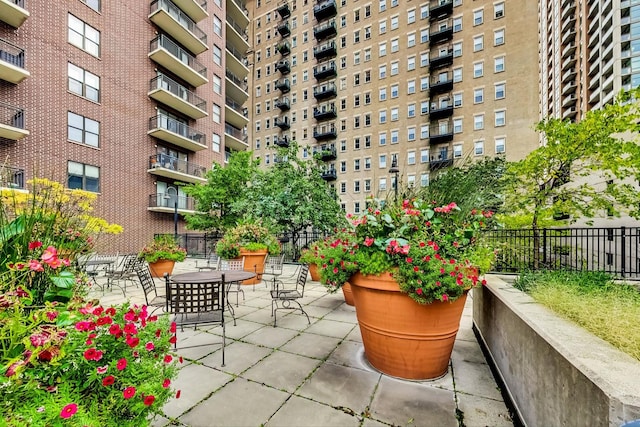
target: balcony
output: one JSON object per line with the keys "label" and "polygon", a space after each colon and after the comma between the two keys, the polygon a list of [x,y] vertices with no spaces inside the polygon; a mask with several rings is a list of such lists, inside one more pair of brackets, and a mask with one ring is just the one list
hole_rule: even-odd
{"label": "balcony", "polygon": [[321,177],[326,181],[335,181],[337,178],[337,173],[335,169],[331,168],[332,169],[328,169],[321,172]]}
{"label": "balcony", "polygon": [[430,82],[430,95],[435,95],[447,92],[450,92],[453,88],[453,80],[447,76],[446,78],[438,76]]}
{"label": "balcony", "polygon": [[18,84],[28,77],[31,75],[25,68],[25,53],[24,49],[20,48],[5,40],[0,39],[0,79],[14,84]]}
{"label": "balcony", "polygon": [[313,28],[315,40],[322,40],[327,38],[336,36],[337,32],[337,28],[335,20],[333,20],[317,26]]}
{"label": "balcony", "polygon": [[445,104],[438,105],[432,102],[431,108],[429,114],[429,120],[437,120],[453,116],[453,105]]}
{"label": "balcony", "polygon": [[281,60],[277,62],[275,67],[281,74],[286,75],[290,73],[291,69],[290,64],[288,60]]}
{"label": "balcony", "polygon": [[571,56],[562,61],[562,69],[565,70],[566,70],[571,67],[574,67],[576,63],[576,58],[575,56]]}
{"label": "balcony", "polygon": [[25,9],[26,0],[0,0],[0,20],[15,28],[19,28],[31,14]]}
{"label": "balcony", "polygon": [[453,13],[453,1],[451,0],[448,1],[444,0],[437,0],[439,1],[434,1],[430,3],[429,17],[430,21],[434,21],[450,15]]}
{"label": "balcony", "polygon": [[276,48],[281,55],[284,56],[288,56],[291,52],[290,44],[288,42],[284,41],[277,44]]}
{"label": "balcony", "polygon": [[337,5],[335,0],[330,0],[326,1],[322,1],[315,5],[313,9],[314,16],[317,21],[321,21],[321,20],[336,16],[337,12]]}
{"label": "balcony", "polygon": [[285,136],[277,138],[276,139],[274,142],[275,144],[276,145],[280,147],[287,148],[290,146],[290,142],[289,137],[285,135]]}
{"label": "balcony", "polygon": [[314,111],[313,116],[318,122],[337,118],[337,111],[333,102],[328,104],[323,104],[317,107],[314,107]]}
{"label": "balcony", "polygon": [[226,56],[226,67],[232,72],[237,75],[243,76],[247,76],[249,74],[249,70],[247,66],[248,62],[246,58],[245,54],[240,51],[234,46],[229,43],[226,43],[225,58]]}
{"label": "balcony", "polygon": [[448,52],[437,57],[430,59],[429,66],[430,71],[447,66],[452,65],[453,61],[453,50],[446,51]]}
{"label": "balcony", "polygon": [[335,147],[323,147],[323,148],[314,153],[321,161],[331,161],[336,160],[337,156],[337,152]]}
{"label": "balcony", "polygon": [[439,28],[434,31],[430,32],[429,38],[429,42],[430,46],[431,46],[447,41],[452,40],[453,36],[453,28],[450,24],[445,28]]}
{"label": "balcony", "polygon": [[575,80],[575,78],[577,74],[575,67],[566,70],[562,76],[562,83],[566,83],[572,80]]}
{"label": "balcony", "polygon": [[439,154],[437,159],[433,158],[429,161],[429,165],[431,172],[445,167],[453,166],[453,158],[448,154],[449,149],[444,148],[439,150]]}
{"label": "balcony", "polygon": [[278,25],[276,29],[280,36],[284,38],[289,36],[291,33],[290,27],[288,21],[286,21],[279,24]]}
{"label": "balcony", "polygon": [[288,18],[291,14],[291,12],[289,6],[288,1],[285,0],[278,5],[277,9],[276,9],[281,18],[284,19]]}
{"label": "balcony", "polygon": [[327,58],[335,57],[337,54],[337,50],[336,45],[334,41],[330,41],[318,46],[314,47],[313,52],[314,50],[314,57],[317,60],[321,60]]}
{"label": "balcony", "polygon": [[571,42],[563,47],[561,52],[562,58],[565,58],[571,55],[575,52],[576,48],[576,44],[575,42]]}
{"label": "balcony", "polygon": [[149,119],[149,130],[146,134],[181,147],[191,151],[198,151],[208,148],[205,144],[206,140],[205,134],[197,131],[186,124],[163,114],[159,114]]}
{"label": "balcony", "polygon": [[25,113],[23,109],[11,105],[0,101],[0,138],[3,138],[16,141],[28,136],[30,132],[25,129]]}
{"label": "balcony", "polygon": [[240,25],[245,27],[248,26],[250,21],[247,6],[243,0],[226,0],[226,14],[231,17],[235,21],[239,23]]}
{"label": "balcony", "polygon": [[573,120],[576,116],[577,114],[577,110],[575,106],[572,107],[567,109],[563,111],[562,115],[562,119],[565,120],[565,119],[569,119]]}
{"label": "balcony", "polygon": [[227,96],[225,99],[225,121],[237,128],[243,128],[247,125],[249,121],[247,112],[243,105],[237,102],[231,97]]}
{"label": "balcony", "polygon": [[150,5],[150,9],[149,20],[155,24],[183,46],[196,55],[208,50],[207,41],[207,36],[205,32],[197,26],[193,20],[170,0],[153,0]]}
{"label": "balcony", "polygon": [[566,108],[575,105],[577,101],[577,97],[575,93],[571,93],[563,99],[562,106],[564,108]]}
{"label": "balcony", "polygon": [[288,116],[283,116],[285,117],[278,117],[274,119],[274,125],[278,127],[282,130],[286,130],[290,129],[290,122]]}
{"label": "balcony", "polygon": [[281,91],[282,94],[290,92],[290,84],[288,79],[286,78],[282,78],[278,80],[277,80],[275,84],[275,88]]}
{"label": "balcony", "polygon": [[313,88],[314,98],[318,100],[328,99],[337,96],[337,89],[335,83],[331,82],[324,84]]}
{"label": "balcony", "polygon": [[233,19],[231,15],[227,14],[225,22],[226,33],[225,34],[227,43],[232,45],[238,47],[238,49],[245,52],[250,49],[249,40],[246,30],[247,26],[247,22],[246,19],[243,19],[243,24],[238,23]]}
{"label": "balcony", "polygon": [[147,210],[155,212],[168,213],[174,213],[176,200],[177,196],[178,214],[195,213],[195,201],[192,197],[171,195],[168,197],[163,193],[149,195],[149,206]]}
{"label": "balcony", "polygon": [[194,119],[199,119],[208,116],[206,109],[206,100],[199,97],[185,87],[164,75],[161,74],[150,80],[150,89],[148,96],[153,99],[177,110]]}
{"label": "balcony", "polygon": [[189,183],[204,183],[207,181],[205,177],[206,168],[197,164],[162,153],[159,153],[151,156],[150,155],[148,168],[147,172],[154,175],[169,178],[173,181],[179,181]]}
{"label": "balcony", "polygon": [[290,102],[288,98],[287,97],[283,97],[276,100],[274,105],[282,111],[288,111],[290,108]]}
{"label": "balcony", "polygon": [[207,11],[207,0],[172,0],[175,4],[189,16],[195,22],[199,22],[208,17],[209,15]]}
{"label": "balcony", "polygon": [[429,144],[438,144],[453,141],[453,126],[451,121],[444,123],[440,123],[434,126],[430,126],[429,133]]}
{"label": "balcony", "polygon": [[320,81],[337,76],[337,69],[335,61],[331,61],[329,62],[323,63],[314,67],[313,70],[314,77],[318,81]]}
{"label": "balcony", "polygon": [[246,134],[241,130],[235,127],[230,124],[225,122],[225,145],[226,147],[236,151],[245,151],[249,149],[248,138]]}
{"label": "balcony", "polygon": [[152,40],[150,44],[150,52],[148,55],[153,61],[162,66],[191,85],[195,87],[208,83],[206,67],[200,63],[189,53],[180,47],[173,41],[165,35],[161,34]]}
{"label": "balcony", "polygon": [[3,165],[0,165],[0,188],[20,189],[23,190],[25,189],[25,173],[24,169],[15,168]]}
{"label": "balcony", "polygon": [[227,69],[225,72],[225,83],[226,95],[234,99],[240,103],[244,103],[247,99],[249,95],[248,92],[248,83],[246,82],[246,78],[242,78],[234,74],[231,70]]}
{"label": "balcony", "polygon": [[562,96],[564,96],[575,92],[577,88],[575,81],[573,81],[563,87],[562,90]]}
{"label": "balcony", "polygon": [[329,125],[325,125],[314,127],[313,132],[313,136],[317,141],[321,141],[333,139],[337,138],[337,130],[334,124]]}

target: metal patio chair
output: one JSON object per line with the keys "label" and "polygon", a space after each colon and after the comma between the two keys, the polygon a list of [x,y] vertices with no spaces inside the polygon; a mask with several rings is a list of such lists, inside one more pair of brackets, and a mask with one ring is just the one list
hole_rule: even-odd
{"label": "metal patio chair", "polygon": [[[242,286],[241,282],[227,282],[226,285],[226,298],[228,307],[231,314],[234,322],[234,327],[236,324],[235,312],[230,302],[229,293],[236,293],[236,307],[240,306],[239,305],[239,294],[242,293],[244,302],[245,296]],[[244,257],[239,260],[233,259],[229,260],[225,259],[219,259],[219,271],[239,271],[244,270]]]}
{"label": "metal patio chair", "polygon": [[262,279],[268,289],[269,285],[269,282],[274,282],[283,274],[284,254],[280,256],[267,256],[264,267],[264,271],[262,275]]}
{"label": "metal patio chair", "polygon": [[149,307],[154,307],[151,313],[162,308],[167,309],[167,298],[163,295],[158,295],[156,284],[152,276],[147,263],[143,262],[136,265],[135,270],[137,276],[143,289],[146,305]]}
{"label": "metal patio chair", "polygon": [[272,299],[272,315],[274,318],[274,327],[277,327],[277,310],[300,310],[306,317],[310,325],[310,321],[309,317],[298,300],[303,298],[305,285],[307,280],[309,266],[305,264],[302,264],[299,270],[297,279],[294,287],[289,288],[281,281],[274,281],[275,287],[270,292]]}
{"label": "metal patio chair", "polygon": [[209,257],[206,261],[206,263],[202,263],[202,261],[200,261],[196,260],[196,267],[198,271],[213,270],[219,270],[220,256],[212,252]]}

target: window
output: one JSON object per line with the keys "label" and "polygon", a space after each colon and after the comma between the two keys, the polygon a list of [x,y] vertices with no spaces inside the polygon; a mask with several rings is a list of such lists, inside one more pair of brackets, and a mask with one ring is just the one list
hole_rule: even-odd
{"label": "window", "polygon": [[76,162],[70,161],[68,163],[68,181],[67,186],[71,189],[79,189],[94,192],[100,192],[100,171],[98,167]]}
{"label": "window", "polygon": [[367,127],[371,125],[371,115],[372,114],[368,113],[364,115],[365,119],[365,126],[367,126]]}
{"label": "window", "polygon": [[219,105],[215,104],[213,104],[212,112],[213,120],[216,123],[221,123],[221,108]]}
{"label": "window", "polygon": [[422,28],[420,32],[420,43],[427,43],[429,39],[429,32],[428,28]]}
{"label": "window", "polygon": [[346,69],[347,65],[347,63],[346,56],[340,58],[340,68],[342,69]]}
{"label": "window", "polygon": [[399,118],[399,111],[398,107],[393,107],[391,110],[391,121],[397,121]]}
{"label": "window", "polygon": [[354,119],[354,129],[356,129],[360,127],[360,116],[355,116]]}
{"label": "window", "polygon": [[100,98],[100,77],[70,63],[68,63],[68,90],[74,93],[96,102],[99,102]]}
{"label": "window", "polygon": [[484,114],[476,114],[478,115],[474,115],[474,130],[480,130],[484,129]]}
{"label": "window", "polygon": [[383,132],[379,133],[379,145],[382,146],[386,145],[387,141],[387,137],[386,132]]}
{"label": "window", "polygon": [[346,152],[347,146],[346,140],[341,140],[340,143],[340,151],[342,152]]}
{"label": "window", "polygon": [[410,71],[415,70],[416,64],[416,57],[414,56],[412,56],[407,58],[407,71]]}
{"label": "window", "polygon": [[390,67],[391,72],[391,76],[397,75],[399,72],[399,65],[398,61],[395,61],[391,63],[391,69]]}
{"label": "window", "polygon": [[424,115],[429,113],[429,102],[426,100],[422,101],[421,102],[421,115]]}
{"label": "window", "polygon": [[420,85],[421,91],[425,91],[429,89],[429,77],[425,76],[422,76],[420,80]]}
{"label": "window", "polygon": [[453,19],[453,32],[458,32],[462,31],[462,17],[457,17]]}
{"label": "window", "polygon": [[370,92],[366,92],[364,95],[364,103],[365,105],[369,105],[371,102],[371,94]]}
{"label": "window", "polygon": [[421,125],[420,138],[423,139],[427,139],[429,136],[429,125],[427,124],[423,124]]}
{"label": "window", "polygon": [[399,39],[395,38],[396,39],[391,40],[391,52],[398,52],[399,50]]}
{"label": "window", "polygon": [[341,28],[342,28],[346,27],[347,23],[347,19],[346,15],[344,15],[340,17],[340,24]]}
{"label": "window", "polygon": [[462,156],[462,146],[461,144],[457,144],[453,146],[453,157],[456,158],[461,158]]}
{"label": "window", "polygon": [[354,86],[358,86],[360,83],[360,73],[356,73],[355,75],[354,73]]}
{"label": "window", "polygon": [[474,72],[474,78],[478,78],[483,76],[483,72],[484,66],[483,68],[484,63],[483,62],[479,62],[474,64],[474,69],[473,74]]}
{"label": "window", "polygon": [[427,52],[424,52],[420,53],[420,66],[423,67],[427,67],[429,63],[429,53]]}
{"label": "window", "polygon": [[422,4],[420,8],[420,19],[423,20],[428,18],[429,14],[429,5],[427,4]]}
{"label": "window", "polygon": [[453,119],[453,132],[456,133],[461,133],[463,129],[463,119],[461,118],[457,118]]}
{"label": "window", "polygon": [[381,20],[383,21],[379,21],[379,34],[383,34],[386,33],[386,20]]}
{"label": "window", "polygon": [[382,57],[386,55],[386,42],[384,43],[380,43],[379,46],[379,57]]}
{"label": "window", "polygon": [[371,179],[365,179],[364,182],[364,191],[369,193],[370,191],[371,193]]}
{"label": "window", "polygon": [[473,39],[473,51],[475,52],[483,50],[484,43],[484,39],[483,35],[478,35],[480,36],[475,36]]}
{"label": "window", "polygon": [[371,81],[371,70],[365,70],[365,83],[367,83]]}
{"label": "window", "polygon": [[[416,139],[416,128],[414,127],[409,127],[408,129],[407,138],[408,136],[408,141],[415,141]],[[415,164],[415,160],[414,158],[414,162]]]}
{"label": "window", "polygon": [[505,110],[495,111],[495,127],[500,127],[505,126],[506,122],[506,112]]}
{"label": "window", "polygon": [[354,22],[359,22],[360,20],[360,11],[359,9],[354,11]]}
{"label": "window", "polygon": [[407,47],[410,48],[416,45],[416,36],[415,32],[414,32],[407,35]]}
{"label": "window", "polygon": [[399,28],[399,18],[396,14],[396,16],[391,17],[391,30],[394,30]]}
{"label": "window", "polygon": [[407,83],[407,94],[412,94],[416,92],[416,84],[415,80],[409,80]]}
{"label": "window", "polygon": [[463,104],[462,93],[455,93],[457,94],[453,94],[453,102],[454,108],[457,108],[462,106]]}
{"label": "window", "polygon": [[397,130],[392,130],[391,133],[391,144],[397,144],[399,141],[399,131]]}
{"label": "window", "polygon": [[379,0],[379,11],[382,12],[386,10],[386,0]]}
{"label": "window", "polygon": [[384,87],[379,89],[379,100],[381,101],[385,101],[387,98],[387,91],[386,87]]}
{"label": "window", "polygon": [[415,103],[411,103],[413,104],[409,104],[407,108],[408,108],[407,115],[410,118],[415,117],[416,113],[416,108]]}
{"label": "window", "polygon": [[379,181],[379,190],[382,191],[386,191],[387,187],[387,182],[386,178],[380,178]]}
{"label": "window", "polygon": [[415,185],[415,175],[412,174],[407,176],[407,185],[409,188],[413,188]]}
{"label": "window", "polygon": [[359,51],[354,53],[353,61],[354,65],[356,65],[360,64],[361,58],[361,51],[360,53]]}
{"label": "window", "polygon": [[364,169],[366,170],[370,170],[371,168],[371,159],[370,157],[366,157],[364,160]]}
{"label": "window", "polygon": [[422,173],[420,179],[420,185],[423,187],[425,187],[429,185],[429,174],[427,173]]}
{"label": "window", "polygon": [[221,65],[222,61],[221,60],[221,48],[214,44],[213,47],[213,55],[214,63],[218,65]]}
{"label": "window", "polygon": [[458,68],[453,69],[453,81],[454,83],[462,81],[463,71],[462,67]]}
{"label": "window", "polygon": [[496,73],[503,72],[505,69],[505,56],[501,56],[499,57],[494,58],[494,72]]}
{"label": "window", "polygon": [[88,145],[94,147],[99,147],[99,140],[100,126],[99,122],[71,112],[68,112],[68,140]]}
{"label": "window", "polygon": [[[214,133],[212,137],[212,150],[216,152],[220,152],[221,142],[221,135],[217,134]],[[256,142],[256,148],[260,148],[260,143],[258,139]]]}
{"label": "window", "polygon": [[360,32],[361,31],[357,30],[353,32],[354,40],[354,44],[360,42]]}
{"label": "window", "polygon": [[458,42],[453,44],[453,57],[460,57],[462,54],[462,42]]}
{"label": "window", "polygon": [[84,3],[89,7],[94,10],[100,12],[101,10],[101,0],[80,0]]}
{"label": "window", "polygon": [[100,55],[100,32],[69,13],[68,18],[68,41],[77,47],[97,57]]}
{"label": "window", "polygon": [[495,98],[496,100],[500,99],[504,99],[506,95],[506,84],[504,83],[497,83],[499,84],[495,84]]}
{"label": "window", "polygon": [[386,74],[387,70],[386,64],[379,66],[379,79],[381,79],[386,78]]}
{"label": "window", "polygon": [[354,171],[360,171],[360,159],[355,159],[354,162]]}
{"label": "window", "polygon": [[474,27],[483,23],[483,9],[481,9],[473,12],[473,13]]}
{"label": "window", "polygon": [[365,27],[364,32],[365,30],[365,40],[367,40],[371,39],[371,26],[367,26],[369,27]]}
{"label": "window", "polygon": [[371,60],[371,48],[365,48],[364,51],[364,61],[367,62]]}
{"label": "window", "polygon": [[500,154],[505,153],[506,149],[506,138],[502,137],[495,139],[495,150],[496,154]]}
{"label": "window", "polygon": [[420,162],[423,163],[427,163],[429,160],[429,149],[427,148],[422,148],[420,151]]}
{"label": "window", "polygon": [[365,8],[365,18],[367,18],[371,16],[371,5],[366,5]]}
{"label": "window", "polygon": [[505,42],[505,29],[501,29],[499,30],[494,31],[494,46],[498,46],[504,44]]}
{"label": "window", "polygon": [[409,151],[407,154],[407,161],[408,165],[414,165],[416,162],[416,155],[415,151]]}
{"label": "window", "polygon": [[[214,74],[213,77],[213,89],[216,94],[221,94],[221,78],[218,76]],[[267,90],[267,94],[269,91],[270,90]],[[268,85],[267,88],[269,87]]]}
{"label": "window", "polygon": [[345,173],[347,169],[346,166],[346,161],[341,161],[340,164],[340,172],[344,173],[344,171]]}
{"label": "window", "polygon": [[495,3],[494,6],[494,19],[499,19],[503,17],[504,17],[504,11],[505,13],[504,6],[504,2],[499,2],[501,3]]}
{"label": "window", "polygon": [[347,45],[346,36],[342,36],[341,39],[341,48],[345,48]]}
{"label": "window", "polygon": [[256,132],[260,132],[261,128],[261,123],[259,120],[255,122],[255,128]]}
{"label": "window", "polygon": [[474,142],[474,155],[478,156],[479,155],[483,155],[484,153],[484,141],[480,140],[482,141],[478,141]]}
{"label": "window", "polygon": [[[355,180],[354,183],[354,193],[359,193],[360,191],[360,182],[359,180]],[[356,209],[359,209],[359,202],[355,204],[358,206]]]}
{"label": "window", "polygon": [[370,135],[366,135],[365,138],[365,148],[371,148],[371,137]]}
{"label": "window", "polygon": [[346,182],[341,182],[340,185],[340,193],[344,194],[345,192],[346,194]]}
{"label": "window", "polygon": [[482,103],[484,100],[484,89],[482,88],[477,88],[479,89],[474,89],[474,104]]}
{"label": "window", "polygon": [[386,168],[386,160],[387,158],[385,154],[381,154],[380,156],[379,154],[379,167],[382,168]]}
{"label": "window", "polygon": [[214,33],[219,36],[222,37],[222,25],[221,21],[218,17],[214,15],[213,26]]}
{"label": "window", "polygon": [[382,123],[386,123],[387,114],[386,110],[380,110],[379,113],[379,123],[384,124]]}

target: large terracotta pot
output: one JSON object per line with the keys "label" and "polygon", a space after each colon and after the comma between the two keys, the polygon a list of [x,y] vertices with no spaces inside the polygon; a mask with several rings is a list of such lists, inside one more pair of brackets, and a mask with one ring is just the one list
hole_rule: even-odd
{"label": "large terracotta pot", "polygon": [[367,359],[372,366],[384,373],[399,378],[417,380],[432,379],[440,377],[446,373],[465,302],[467,293],[452,303],[446,302],[436,302],[424,305],[419,304],[400,291],[398,284],[388,273],[378,276],[366,276],[356,272],[350,279],[357,315]]}
{"label": "large terracotta pot", "polygon": [[176,261],[170,260],[161,259],[152,263],[148,263],[152,277],[163,277],[165,273],[171,275]]}
{"label": "large terracotta pot", "polygon": [[244,285],[253,285],[257,284],[261,282],[261,277],[264,272],[264,265],[267,254],[267,250],[251,251],[246,250],[245,248],[240,248],[240,258],[244,257],[244,271],[255,272],[258,274],[255,278],[246,280],[241,283]]}
{"label": "large terracotta pot", "polygon": [[347,282],[341,287],[344,297],[345,301],[347,305],[354,306],[354,302],[352,290],[351,286],[349,282]]}
{"label": "large terracotta pot", "polygon": [[320,281],[320,273],[317,264],[309,264],[309,272],[312,280],[315,281]]}

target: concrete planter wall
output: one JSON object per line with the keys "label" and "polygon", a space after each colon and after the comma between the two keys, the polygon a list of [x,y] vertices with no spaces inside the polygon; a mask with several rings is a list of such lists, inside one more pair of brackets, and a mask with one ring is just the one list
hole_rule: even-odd
{"label": "concrete planter wall", "polygon": [[640,418],[640,362],[623,353],[581,328],[558,317],[548,309],[536,303],[527,295],[494,276],[490,276],[486,287],[473,290],[473,314],[474,328],[483,342],[523,423],[529,426],[605,426],[618,427],[625,422]]}

